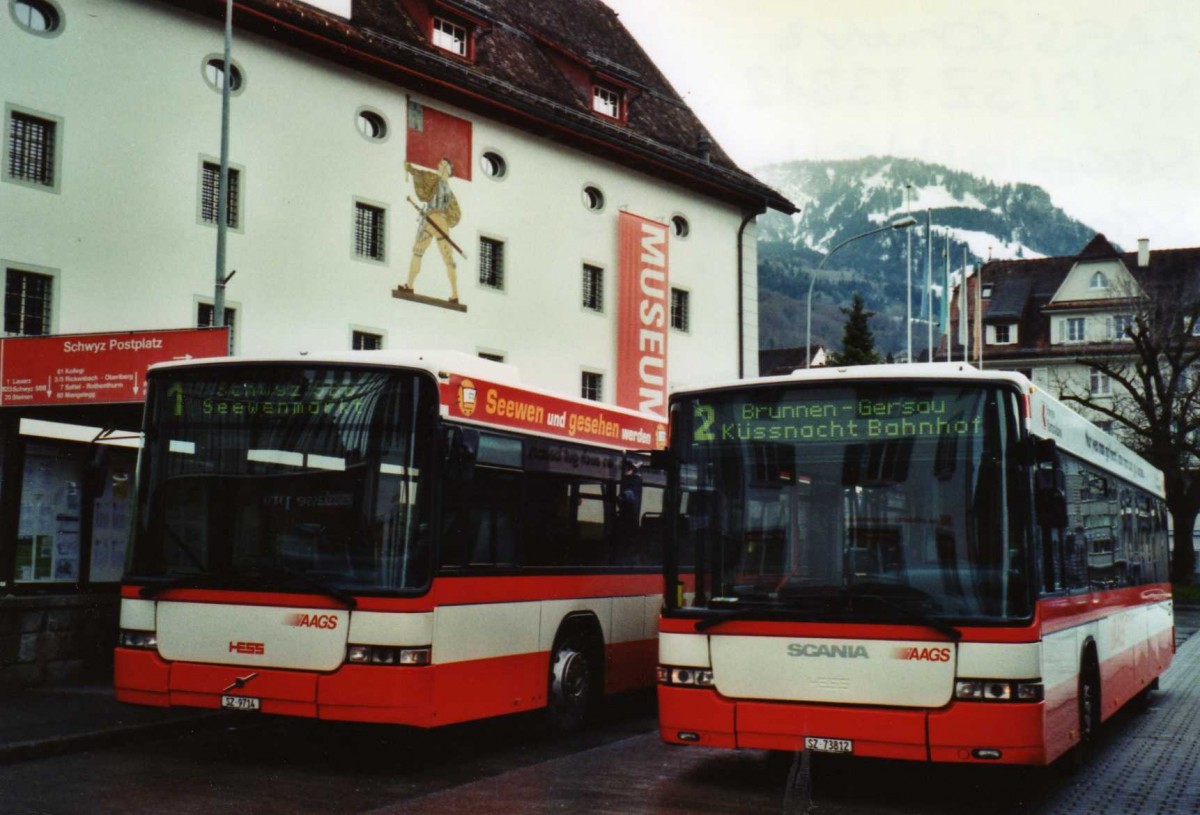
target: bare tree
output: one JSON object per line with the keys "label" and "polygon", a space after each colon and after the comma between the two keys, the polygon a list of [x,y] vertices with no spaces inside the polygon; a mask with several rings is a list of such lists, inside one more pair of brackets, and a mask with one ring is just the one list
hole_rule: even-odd
{"label": "bare tree", "polygon": [[[1141,280],[1142,286],[1120,299],[1128,304],[1127,316],[1113,324],[1128,340],[1082,356],[1079,361],[1097,374],[1087,388],[1065,384],[1061,397],[1112,421],[1115,435],[1165,474],[1166,502],[1173,521],[1172,581],[1191,585],[1195,568],[1193,530],[1200,506],[1200,335],[1200,288],[1194,274],[1179,274],[1156,280]],[[1103,376],[1111,383],[1109,395],[1102,392]]]}

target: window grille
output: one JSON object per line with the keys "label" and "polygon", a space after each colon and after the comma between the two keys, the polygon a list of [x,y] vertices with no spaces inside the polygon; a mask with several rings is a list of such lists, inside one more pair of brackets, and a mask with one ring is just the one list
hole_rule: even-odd
{"label": "window grille", "polygon": [[[201,303],[197,307],[197,320],[196,324],[198,328],[209,328],[214,327],[215,306],[211,303]],[[226,307],[224,311],[224,326],[228,329],[229,345],[231,350],[234,346],[234,339],[236,323],[236,308]]]}
{"label": "window grille", "polygon": [[670,320],[672,328],[685,332],[689,330],[690,316],[689,291],[671,288]]}
{"label": "window grille", "polygon": [[355,251],[356,255],[377,260],[384,260],[384,227],[385,211],[380,208],[361,203],[356,203],[355,226]]}
{"label": "window grille", "polygon": [[603,311],[603,270],[595,266],[584,265],[582,279],[582,304],[585,309],[599,312]]}
{"label": "window grille", "polygon": [[13,111],[10,116],[9,127],[9,147],[8,174],[10,178],[53,187],[54,181],[55,122]]}
{"label": "window grille", "polygon": [[504,242],[488,238],[480,238],[479,284],[483,286],[502,290],[504,286]]}
{"label": "window grille", "polygon": [[4,332],[10,335],[37,336],[50,334],[51,303],[53,280],[51,276],[9,268],[6,273],[6,284],[4,314]]}
{"label": "window grille", "polygon": [[[212,162],[203,162],[201,200],[201,220],[206,223],[217,224],[219,217],[219,198],[218,191],[220,179],[220,165]],[[239,225],[239,213],[238,209],[240,174],[238,170],[231,167],[228,172],[227,209],[227,226],[236,229]]]}

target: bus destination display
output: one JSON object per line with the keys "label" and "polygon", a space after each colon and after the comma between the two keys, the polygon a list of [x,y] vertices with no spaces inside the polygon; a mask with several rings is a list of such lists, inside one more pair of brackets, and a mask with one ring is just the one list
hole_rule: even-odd
{"label": "bus destination display", "polygon": [[817,442],[852,440],[866,441],[930,437],[979,437],[983,432],[983,415],[976,395],[960,398],[944,396],[869,398],[839,398],[798,401],[741,401],[713,404],[695,403],[693,444],[746,441]]}

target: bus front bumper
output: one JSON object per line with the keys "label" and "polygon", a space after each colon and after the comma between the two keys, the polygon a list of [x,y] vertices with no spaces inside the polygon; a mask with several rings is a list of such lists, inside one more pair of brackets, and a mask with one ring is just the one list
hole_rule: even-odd
{"label": "bus front bumper", "polygon": [[114,657],[114,683],[116,700],[127,703],[163,707],[176,706],[221,709],[224,696],[243,697],[258,700],[257,707],[262,713],[331,720],[400,724],[426,728],[436,726],[434,711],[434,678],[436,671],[431,667],[347,665],[330,674],[311,672],[210,664],[166,662],[153,651],[117,648]]}
{"label": "bus front bumper", "polygon": [[920,761],[1037,765],[1046,764],[1043,703],[991,703],[957,702],[938,710],[873,707],[858,707],[726,699],[713,689],[658,686],[660,734],[663,742],[717,747],[796,751],[804,749],[805,737],[850,741],[855,756]]}

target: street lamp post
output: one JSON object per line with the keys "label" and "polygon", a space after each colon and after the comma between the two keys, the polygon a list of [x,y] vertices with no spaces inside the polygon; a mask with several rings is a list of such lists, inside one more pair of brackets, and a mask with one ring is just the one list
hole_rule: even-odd
{"label": "street lamp post", "polygon": [[849,243],[874,235],[891,230],[906,229],[916,224],[916,219],[910,216],[906,216],[882,227],[850,237],[833,247],[823,258],[813,272],[811,277],[806,304],[806,368],[811,368],[811,322],[813,289],[817,274],[834,254]]}

